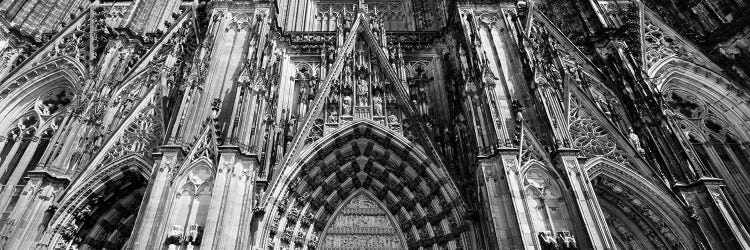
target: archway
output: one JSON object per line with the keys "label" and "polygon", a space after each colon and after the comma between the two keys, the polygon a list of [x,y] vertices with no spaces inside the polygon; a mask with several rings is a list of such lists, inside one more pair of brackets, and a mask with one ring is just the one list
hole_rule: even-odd
{"label": "archway", "polygon": [[698,236],[693,234],[688,224],[689,216],[678,202],[668,193],[669,191],[651,183],[632,170],[612,161],[599,157],[590,160],[585,164],[585,168],[591,178],[595,193],[605,215],[613,237],[623,249],[695,249]]}
{"label": "archway", "polygon": [[468,228],[462,223],[465,210],[452,179],[443,171],[439,170],[422,152],[401,136],[369,120],[358,120],[348,124],[337,132],[315,142],[303,156],[300,163],[286,168],[269,195],[269,205],[266,209],[265,226],[256,242],[276,248],[306,246],[314,248],[319,246],[327,226],[336,223],[337,208],[342,208],[347,200],[359,192],[369,192],[373,201],[383,205],[384,211],[395,219],[394,224],[402,233],[407,248],[441,246],[462,250],[465,243],[463,234]]}
{"label": "archway", "polygon": [[[46,107],[49,102],[39,105],[39,99],[46,99],[51,96],[57,95],[62,92],[66,92],[66,99],[72,100],[74,96],[78,94],[82,88],[83,84],[84,68],[77,62],[73,59],[62,57],[44,63],[18,75],[0,84],[0,132],[5,132],[1,128],[10,128],[9,123],[26,111],[36,108],[40,108],[41,113],[49,113],[50,110]],[[52,107],[54,112],[60,107]]]}
{"label": "archway", "polygon": [[128,155],[102,168],[100,172],[75,189],[67,191],[60,201],[60,208],[52,219],[51,230],[50,246],[76,246],[80,249],[121,249],[128,239],[133,228],[145,190],[149,180],[151,163],[137,155]]}

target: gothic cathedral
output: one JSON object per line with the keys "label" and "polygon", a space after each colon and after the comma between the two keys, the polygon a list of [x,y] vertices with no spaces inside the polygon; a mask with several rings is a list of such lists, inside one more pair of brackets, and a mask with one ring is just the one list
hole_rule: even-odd
{"label": "gothic cathedral", "polygon": [[750,0],[4,0],[0,0],[0,249],[319,250],[500,250],[750,249]]}

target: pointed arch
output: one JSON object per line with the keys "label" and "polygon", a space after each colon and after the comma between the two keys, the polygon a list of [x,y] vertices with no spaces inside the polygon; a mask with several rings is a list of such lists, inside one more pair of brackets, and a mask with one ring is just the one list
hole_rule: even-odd
{"label": "pointed arch", "polygon": [[364,13],[358,13],[347,34],[343,46],[335,51],[335,60],[319,89],[308,111],[292,141],[291,146],[284,157],[282,165],[291,165],[295,161],[299,161],[299,156],[301,151],[309,149],[308,143],[320,137],[324,131],[320,124],[325,122],[319,117],[323,112],[323,106],[331,93],[332,85],[337,84],[338,80],[345,68],[344,64],[353,53],[360,38],[371,50],[386,80],[392,84],[395,99],[398,106],[409,121],[418,136],[416,140],[420,141],[425,148],[428,155],[444,170],[445,166],[432,138],[428,132],[415,104],[410,101],[407,88],[397,71],[391,64],[389,57],[381,44],[387,41],[381,41],[382,37],[375,36],[369,24],[370,18]]}
{"label": "pointed arch", "polygon": [[463,216],[466,210],[453,179],[420,149],[398,134],[373,121],[363,119],[353,121],[335,132],[316,141],[303,151],[295,163],[284,168],[268,193],[265,207],[264,230],[259,230],[258,244],[287,245],[292,239],[301,234],[301,242],[317,242],[320,232],[328,222],[335,209],[355,189],[364,188],[373,192],[380,201],[387,204],[388,210],[398,218],[399,226],[405,232],[409,246],[440,244],[464,245],[465,241]]}
{"label": "pointed arch", "polygon": [[8,128],[10,120],[19,115],[19,112],[24,112],[33,108],[35,100],[47,94],[57,91],[68,91],[77,97],[82,90],[85,79],[85,68],[76,60],[66,56],[62,56],[46,62],[23,72],[20,72],[17,77],[12,78],[0,84],[0,132],[4,132],[1,128]]}
{"label": "pointed arch", "polygon": [[[208,218],[208,213],[213,192],[214,182],[216,175],[216,170],[214,165],[211,160],[206,157],[203,157],[191,162],[185,167],[179,170],[172,180],[169,193],[165,196],[168,203],[164,208],[166,212],[165,224],[173,227],[177,226],[189,231],[202,232]],[[192,239],[190,245],[196,244]]]}
{"label": "pointed arch", "polygon": [[[591,178],[597,197],[605,213],[609,218],[611,231],[619,241],[628,244],[624,238],[632,237],[639,238],[640,244],[648,244],[643,241],[648,241],[655,245],[644,247],[660,247],[690,249],[696,247],[693,240],[695,236],[686,222],[690,217],[683,207],[670,191],[646,179],[636,172],[608,159],[601,157],[597,157],[587,161],[583,166]],[[658,237],[653,235],[651,239],[645,238],[646,231],[659,233]],[[644,231],[643,234],[634,231]],[[627,234],[631,236],[622,236]]]}
{"label": "pointed arch", "polygon": [[207,157],[203,156],[205,157],[200,157],[194,161],[190,162],[184,167],[179,170],[176,175],[176,178],[180,178],[179,177],[184,175],[195,168],[201,167],[205,167],[211,171],[211,173],[212,177],[215,173],[216,169],[214,165],[212,160]]}
{"label": "pointed arch", "polygon": [[[96,247],[105,247],[106,244],[123,245],[133,227],[135,220],[146,186],[150,179],[152,162],[140,155],[133,154],[122,158],[105,166],[96,174],[84,180],[82,185],[73,187],[56,200],[59,206],[49,225],[52,243],[63,242],[77,244],[105,244]],[[108,242],[112,239],[116,242]]]}
{"label": "pointed arch", "polygon": [[[112,148],[117,145],[121,145],[121,139],[123,135],[127,133],[127,128],[136,121],[147,117],[156,118],[154,122],[161,123],[161,98],[160,100],[157,86],[151,86],[148,90],[143,98],[133,107],[133,111],[128,114],[121,123],[111,131],[115,131],[107,138],[105,138],[104,143],[100,150],[94,154],[91,160],[74,180],[71,185],[74,188],[79,188],[83,184],[77,180],[91,178],[102,171],[95,167],[103,163],[107,165],[109,160],[115,160],[108,154]],[[164,136],[163,126],[160,123],[157,132],[162,133],[157,136]]]}
{"label": "pointed arch", "polygon": [[578,239],[583,239],[584,230],[573,213],[573,207],[575,203],[575,197],[569,192],[570,188],[557,169],[548,164],[535,160],[531,160],[523,165],[520,169],[520,182],[526,219],[529,224],[530,231],[524,232],[531,238],[538,239],[533,241],[543,248],[547,243],[541,240],[545,237],[554,237],[558,235],[573,235]]}
{"label": "pointed arch", "polygon": [[741,137],[743,141],[750,141],[750,134],[744,131],[750,131],[750,106],[746,100],[748,90],[736,83],[729,80],[720,74],[691,62],[680,59],[674,59],[654,73],[657,80],[656,83],[657,90],[666,95],[671,91],[680,90],[688,92],[700,98],[717,112],[723,116],[732,124],[740,127],[735,129],[735,133]]}
{"label": "pointed arch", "polygon": [[750,152],[746,149],[750,140],[750,105],[747,99],[749,90],[741,85],[729,80],[719,73],[703,67],[693,62],[679,59],[674,59],[655,73],[658,91],[662,93],[666,104],[664,110],[675,127],[677,138],[685,149],[700,175],[721,178],[726,185],[728,199],[737,209],[738,217],[743,224],[750,223],[750,198],[750,187],[746,181],[750,176]]}
{"label": "pointed arch", "polygon": [[[63,48],[68,46],[75,47],[82,45],[88,47],[88,41],[82,37],[88,38],[88,31],[89,9],[87,9],[71,23],[41,47],[32,54],[18,66],[7,75],[5,79],[0,79],[5,82],[10,79],[14,79],[19,76],[22,77],[28,69],[36,67],[39,64],[45,64],[51,61],[54,61],[60,58],[67,58],[74,62],[75,67],[80,69],[84,74],[80,75],[84,78],[88,75],[88,67],[83,64],[87,59],[82,58],[88,55],[88,51],[84,49],[74,48]],[[68,53],[62,52],[65,49],[72,50]],[[74,43],[65,39],[75,41]],[[77,59],[72,57],[81,57]]]}
{"label": "pointed arch", "polygon": [[556,179],[560,179],[562,175],[559,172],[556,168],[552,167],[544,162],[537,160],[530,160],[526,162],[520,167],[519,172],[519,176],[526,176],[527,172],[533,168],[535,168],[540,169],[540,170],[550,174],[551,177]]}

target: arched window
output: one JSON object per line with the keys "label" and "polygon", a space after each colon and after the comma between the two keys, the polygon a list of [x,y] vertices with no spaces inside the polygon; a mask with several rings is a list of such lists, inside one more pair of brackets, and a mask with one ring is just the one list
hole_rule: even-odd
{"label": "arched window", "polygon": [[524,191],[527,208],[531,221],[533,231],[543,249],[548,245],[552,244],[555,245],[558,237],[563,239],[568,238],[572,239],[572,235],[573,227],[570,214],[560,184],[545,170],[538,166],[532,166],[526,173],[524,179]]}
{"label": "arched window", "polygon": [[189,245],[188,249],[196,250],[200,248],[202,238],[203,230],[205,226],[211,197],[211,188],[213,184],[213,171],[208,163],[200,162],[193,166],[183,174],[182,181],[175,186],[176,190],[171,213],[169,234],[166,243],[171,249],[173,245],[178,246],[182,244]]}

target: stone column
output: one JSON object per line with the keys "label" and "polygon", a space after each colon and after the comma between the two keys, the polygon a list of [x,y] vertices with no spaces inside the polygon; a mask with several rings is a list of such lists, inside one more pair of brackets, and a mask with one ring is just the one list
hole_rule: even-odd
{"label": "stone column", "polygon": [[589,238],[591,245],[594,249],[615,249],[614,241],[610,233],[603,213],[597,199],[588,175],[580,166],[577,158],[578,150],[572,149],[559,149],[555,160],[559,167],[563,167],[566,173],[565,177],[570,184],[579,212]]}
{"label": "stone column", "polygon": [[231,171],[236,159],[235,152],[221,152],[219,162],[217,166],[215,177],[212,190],[212,197],[210,202],[202,244],[205,246],[215,246],[218,244],[217,239],[221,232],[222,228],[221,224],[222,220],[222,215],[224,208],[224,200],[227,195],[228,183],[231,178]]}
{"label": "stone column", "polygon": [[253,234],[252,230],[252,222],[254,214],[254,208],[256,187],[256,180],[258,165],[257,157],[254,155],[247,156],[242,154],[241,159],[243,166],[247,170],[247,176],[244,182],[245,189],[241,203],[241,208],[239,216],[239,230],[238,235],[239,239],[237,247],[239,249],[250,249],[253,244],[251,240]]}
{"label": "stone column", "polygon": [[[0,163],[3,165],[0,165],[0,176],[4,175],[6,171],[13,171],[9,169],[8,170],[10,163],[15,156],[19,149],[23,143],[23,138],[19,137],[18,137],[12,145],[11,149],[6,156],[5,159],[0,159]],[[8,188],[6,183],[6,189]]]}
{"label": "stone column", "polygon": [[152,178],[147,188],[131,238],[133,243],[133,249],[140,249],[157,248],[165,240],[157,237],[162,233],[159,230],[160,219],[165,216],[163,211],[169,211],[165,208],[170,202],[169,191],[172,173],[175,169],[178,161],[182,158],[183,152],[179,146],[163,146],[161,155],[155,154],[155,168],[152,174]]}
{"label": "stone column", "polygon": [[[6,184],[6,186],[11,187],[17,185],[23,175],[26,171],[28,165],[35,153],[40,142],[40,137],[34,136],[31,143],[26,148],[22,157],[16,165],[14,170],[12,174]],[[8,206],[10,202],[10,197],[12,192],[12,188],[6,188],[0,192],[0,211],[7,211]],[[15,207],[19,207],[17,204]]]}

